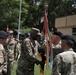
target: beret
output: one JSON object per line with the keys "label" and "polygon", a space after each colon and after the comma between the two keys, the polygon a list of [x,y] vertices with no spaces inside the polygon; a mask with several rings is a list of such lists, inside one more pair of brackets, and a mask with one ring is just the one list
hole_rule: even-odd
{"label": "beret", "polygon": [[8,34],[4,31],[0,31],[0,38],[6,39],[8,36]]}
{"label": "beret", "polygon": [[10,34],[13,34],[13,31],[11,30],[7,32]]}
{"label": "beret", "polygon": [[56,31],[52,34],[55,35],[56,35],[62,38],[63,36],[63,35],[60,31]]}
{"label": "beret", "polygon": [[62,40],[69,40],[73,42],[75,45],[75,40],[74,40],[72,35],[64,35],[62,38]]}

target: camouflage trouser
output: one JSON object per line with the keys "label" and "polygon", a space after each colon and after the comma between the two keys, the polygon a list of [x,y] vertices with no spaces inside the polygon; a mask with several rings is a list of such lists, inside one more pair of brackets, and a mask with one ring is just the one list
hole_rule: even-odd
{"label": "camouflage trouser", "polygon": [[3,71],[0,73],[0,75],[7,75],[7,73]]}
{"label": "camouflage trouser", "polygon": [[16,71],[16,75],[24,75],[22,72],[17,69]]}
{"label": "camouflage trouser", "polygon": [[9,61],[8,63],[7,70],[7,74],[10,75],[11,75],[11,73],[13,69],[13,61]]}
{"label": "camouflage trouser", "polygon": [[16,71],[16,75],[34,75],[34,71],[31,70],[30,72],[30,70],[22,72],[17,69]]}
{"label": "camouflage trouser", "polygon": [[0,75],[3,75],[1,72]]}

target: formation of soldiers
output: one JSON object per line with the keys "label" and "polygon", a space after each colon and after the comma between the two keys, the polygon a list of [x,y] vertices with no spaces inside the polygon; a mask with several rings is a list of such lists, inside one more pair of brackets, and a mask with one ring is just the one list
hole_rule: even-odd
{"label": "formation of soldiers", "polygon": [[[47,57],[46,56],[46,49],[45,51],[46,47],[45,47],[46,45],[45,40],[43,36],[40,32],[40,30],[36,28],[32,28],[30,32],[30,36],[26,36],[22,34],[20,35],[20,39],[17,39],[17,34],[18,36],[17,32],[13,32],[12,30],[8,31],[8,33],[7,33],[4,31],[0,31],[0,75],[11,75],[11,73],[13,69],[13,65],[15,61],[18,61],[17,66],[16,75],[34,75],[34,68],[35,64],[40,65],[44,65]],[[52,35],[52,40],[51,38],[52,42],[53,56],[52,74],[53,75],[75,75],[76,73],[76,54],[73,50],[74,43],[75,43],[74,39],[70,35],[66,35],[64,36],[61,32],[57,31],[55,31]],[[35,57],[40,54],[42,56],[42,60],[39,60]]]}

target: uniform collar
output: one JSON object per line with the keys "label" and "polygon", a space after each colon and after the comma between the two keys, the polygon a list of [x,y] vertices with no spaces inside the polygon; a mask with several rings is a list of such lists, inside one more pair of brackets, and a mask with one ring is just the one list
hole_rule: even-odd
{"label": "uniform collar", "polygon": [[62,42],[61,39],[57,45],[52,44],[52,48],[61,48],[61,44]]}
{"label": "uniform collar", "polygon": [[72,47],[71,49],[70,47],[69,51],[73,51]]}
{"label": "uniform collar", "polygon": [[63,50],[65,51],[73,51],[72,47],[71,49],[70,47],[69,50],[67,49]]}

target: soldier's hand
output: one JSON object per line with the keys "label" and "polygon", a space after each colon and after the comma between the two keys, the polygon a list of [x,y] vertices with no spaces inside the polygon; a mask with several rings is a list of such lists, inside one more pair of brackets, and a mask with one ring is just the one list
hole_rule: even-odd
{"label": "soldier's hand", "polygon": [[37,65],[41,64],[41,61],[37,61],[36,63]]}
{"label": "soldier's hand", "polygon": [[5,70],[2,70],[3,75],[7,75],[7,70],[3,69]]}
{"label": "soldier's hand", "polygon": [[44,65],[46,63],[42,61],[41,61],[40,65]]}

